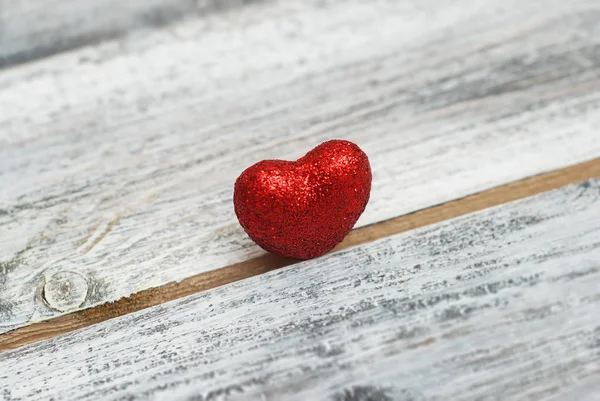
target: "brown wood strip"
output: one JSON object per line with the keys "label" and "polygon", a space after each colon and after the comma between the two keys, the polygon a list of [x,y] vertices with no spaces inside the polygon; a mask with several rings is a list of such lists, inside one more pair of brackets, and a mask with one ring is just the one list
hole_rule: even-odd
{"label": "brown wood strip", "polygon": [[[0,352],[50,338],[113,318],[154,306],[192,294],[261,274],[299,262],[269,254],[213,271],[193,276],[180,282],[142,291],[117,301],[34,324],[0,335]],[[531,177],[436,206],[421,210],[386,221],[354,230],[334,251],[338,251],[366,243],[402,232],[492,207],[595,177],[600,177],[600,157],[590,161]]]}

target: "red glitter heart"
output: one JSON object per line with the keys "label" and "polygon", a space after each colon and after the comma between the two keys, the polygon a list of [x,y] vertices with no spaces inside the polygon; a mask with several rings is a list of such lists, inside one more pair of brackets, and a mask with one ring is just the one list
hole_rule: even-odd
{"label": "red glitter heart", "polygon": [[285,257],[300,259],[309,259],[323,255],[335,247],[350,231],[364,210],[369,200],[372,177],[368,157],[358,146],[351,142],[340,140],[332,140],[319,145],[303,157],[294,162],[278,160],[261,161],[245,170],[236,181],[234,191],[234,202],[235,212],[240,223],[252,240],[266,250]]}

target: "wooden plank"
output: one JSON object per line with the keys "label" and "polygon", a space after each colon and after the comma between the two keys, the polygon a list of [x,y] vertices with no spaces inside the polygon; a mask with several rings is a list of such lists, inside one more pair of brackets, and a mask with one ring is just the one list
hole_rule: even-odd
{"label": "wooden plank", "polygon": [[[116,301],[26,326],[0,335],[0,352],[4,351],[73,331],[84,327],[210,289],[281,268],[299,262],[269,254],[224,268],[193,276],[176,283],[146,290]],[[467,197],[379,223],[354,230],[335,250],[339,251],[403,232],[530,196],[595,177],[600,177],[600,159],[554,171],[495,188]]]}
{"label": "wooden plank", "polygon": [[5,400],[53,398],[57,400],[83,399],[262,400],[424,400],[437,399],[466,400],[496,399],[527,400],[572,399],[572,395],[593,396],[600,376],[600,180],[592,180],[389,238],[214,289],[15,350],[0,354],[0,382],[12,384],[3,388]]}
{"label": "wooden plank", "polygon": [[239,7],[264,1],[227,0],[129,0],[125,3],[118,0],[87,1],[73,0],[0,0],[0,69],[38,60],[75,49],[108,41],[121,39],[132,34],[146,34],[148,30],[171,26],[184,19],[200,18],[213,13],[229,11]]}
{"label": "wooden plank", "polygon": [[[161,29],[65,53],[0,73],[0,284],[0,332],[102,303],[264,255],[238,227],[231,206],[232,182],[242,169],[263,158],[295,158],[325,139],[340,137],[355,141],[371,156],[374,173],[372,201],[358,226],[371,224],[539,173],[597,157],[600,91],[598,3],[581,0],[573,2],[475,0],[466,8],[452,1],[372,2],[307,2],[298,0],[263,4],[188,20]],[[42,297],[47,289],[67,289],[63,295]],[[53,284],[57,274],[69,280]]]}

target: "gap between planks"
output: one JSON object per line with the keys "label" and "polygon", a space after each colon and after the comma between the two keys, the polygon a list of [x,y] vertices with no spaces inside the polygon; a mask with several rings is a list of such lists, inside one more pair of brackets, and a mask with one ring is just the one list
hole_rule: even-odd
{"label": "gap between planks", "polygon": [[[114,318],[197,293],[294,264],[301,261],[283,258],[270,253],[262,256],[212,271],[196,275],[175,283],[170,283],[160,287],[147,289],[116,301],[30,325],[0,335],[0,352],[5,351],[50,338]],[[590,161],[545,173],[487,190],[482,192],[385,221],[353,230],[342,243],[335,248],[334,252],[363,244],[396,234],[520,199],[600,176],[600,157]]]}

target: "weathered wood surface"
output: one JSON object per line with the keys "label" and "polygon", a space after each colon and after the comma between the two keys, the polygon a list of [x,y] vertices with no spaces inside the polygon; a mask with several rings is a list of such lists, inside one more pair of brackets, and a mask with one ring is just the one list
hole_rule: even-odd
{"label": "weathered wood surface", "polygon": [[[374,174],[373,198],[359,225],[376,222],[521,178],[599,156],[598,128],[600,124],[600,4],[588,1],[555,1],[477,0],[465,5],[452,1],[298,1],[264,2],[222,13],[207,13],[140,34],[132,34],[1,71],[0,83],[0,332],[67,312],[115,300],[132,293],[261,255],[238,226],[231,205],[232,182],[242,169],[262,158],[296,158],[323,140],[338,137],[356,141],[371,156]],[[3,13],[9,16],[19,2],[4,2]],[[62,11],[61,1],[38,3]],[[50,294],[50,306],[41,299],[45,283]],[[9,24],[3,36],[22,31]],[[49,25],[48,32],[58,32],[63,25]],[[85,11],[84,1],[73,12]],[[33,38],[17,46],[32,46]],[[25,18],[22,27],[36,23]]]}
{"label": "weathered wood surface", "polygon": [[397,400],[592,400],[597,394],[600,370],[600,180],[594,180],[396,236],[181,299],[22,348],[0,354],[0,381],[4,400],[129,400],[133,399],[206,400]]}
{"label": "weathered wood surface", "polygon": [[83,47],[126,37],[131,34],[144,34],[149,30],[169,26],[187,18],[201,17],[212,13],[225,11],[256,2],[252,0],[129,0],[125,3],[119,0],[82,1],[78,0],[0,0],[0,68],[15,67],[22,63],[30,62]]}

